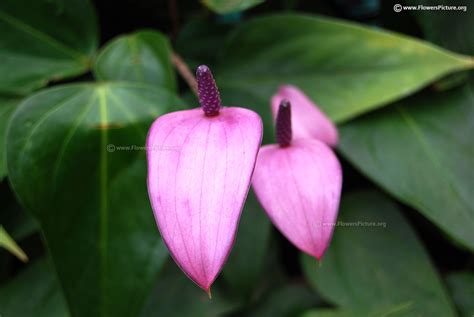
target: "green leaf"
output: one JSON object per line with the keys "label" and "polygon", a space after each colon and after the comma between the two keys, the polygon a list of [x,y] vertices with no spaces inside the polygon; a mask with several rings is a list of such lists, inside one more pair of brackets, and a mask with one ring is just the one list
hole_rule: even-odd
{"label": "green leaf", "polygon": [[192,71],[202,64],[211,65],[215,65],[216,52],[218,52],[232,27],[232,25],[224,23],[220,23],[215,20],[211,20],[207,17],[198,17],[191,20],[181,27],[178,37],[174,46],[176,51],[186,62]]}
{"label": "green leaf", "polygon": [[404,304],[381,310],[367,311],[369,310],[361,308],[355,309],[324,309],[310,310],[305,313],[300,317],[407,317],[407,313],[410,313],[411,307],[411,303],[406,303],[408,304]]}
{"label": "green leaf", "polygon": [[4,248],[14,255],[19,259],[24,262],[28,262],[28,258],[27,256],[24,252],[5,230],[3,226],[1,224],[0,227],[0,247]]}
{"label": "green leaf", "polygon": [[257,306],[251,309],[251,311],[244,316],[251,317],[269,316],[274,317],[287,317],[298,316],[306,310],[322,304],[321,299],[305,286],[296,284],[287,284],[287,285],[271,292],[267,298],[260,300]]}
{"label": "green leaf", "polygon": [[224,14],[241,11],[248,9],[264,2],[266,0],[201,0],[208,8],[215,12],[220,14]]}
{"label": "green leaf", "polygon": [[5,134],[9,120],[15,108],[19,101],[19,99],[17,98],[0,96],[0,181],[6,176],[7,172],[6,162],[5,157]]}
{"label": "green leaf", "polygon": [[474,197],[474,172],[472,165],[474,154],[472,147],[472,135],[474,135],[474,79],[470,84],[442,93],[428,93],[404,100],[384,110],[365,116],[343,125],[340,129],[340,148],[343,154],[347,158],[365,174],[396,197],[417,210],[461,244],[474,250]]}
{"label": "green leaf", "polygon": [[113,80],[146,83],[158,87],[162,87],[176,92],[176,80],[174,71],[170,60],[172,52],[168,39],[159,32],[147,30],[144,30],[130,34],[121,36],[113,40],[105,46],[100,53],[94,66],[94,71],[97,78],[101,80]]}
{"label": "green leaf", "polygon": [[447,283],[452,295],[454,301],[462,317],[470,317],[474,316],[474,304],[473,300],[474,296],[474,273],[470,272],[455,272],[457,273],[452,273],[447,276]]}
{"label": "green leaf", "polygon": [[174,108],[181,101],[167,91],[139,84],[125,83],[103,83],[99,84],[80,84],[61,86],[45,90],[30,97],[20,104],[12,119],[7,135],[7,161],[11,183],[23,205],[34,214],[39,221],[73,316],[113,316],[118,315],[137,316],[160,268],[167,257],[167,251],[159,236],[149,203],[146,185],[146,163],[144,147],[148,128],[156,117]]}
{"label": "green leaf", "polygon": [[55,81],[81,74],[89,69],[91,57],[95,52],[97,45],[97,29],[95,12],[88,0],[34,0],[1,0],[0,5],[0,37],[2,41],[0,48],[0,75],[0,91],[21,94],[26,94],[31,91],[46,85],[51,80]]}
{"label": "green leaf", "polygon": [[242,214],[237,235],[236,240],[222,273],[225,280],[229,282],[233,290],[238,292],[243,299],[250,300],[256,289],[261,286],[261,281],[265,274],[264,269],[268,255],[268,251],[271,233],[271,223],[265,213],[261,208],[253,192],[250,192],[245,204]]}
{"label": "green leaf", "polygon": [[44,258],[28,265],[26,269],[13,278],[9,283],[0,288],[0,312],[2,316],[41,317],[70,317],[65,300],[48,259]]}
{"label": "green leaf", "polygon": [[[218,83],[222,93],[224,104],[235,104],[252,107],[270,123],[269,100],[281,84],[294,84],[306,92],[334,121],[341,122],[411,94],[431,82],[449,73],[474,67],[474,63],[471,58],[459,55],[403,35],[364,27],[357,24],[319,17],[289,14],[259,18],[242,25],[231,35],[221,56],[221,67],[218,72]],[[246,103],[251,97],[256,103]]]}
{"label": "green leaf", "polygon": [[190,280],[185,275],[176,265],[173,261],[169,261],[165,267],[141,315],[143,317],[159,317],[163,316],[172,317],[213,317],[222,316],[233,309],[238,305],[224,298],[224,295],[216,286],[212,286],[212,299],[209,299],[207,294],[200,289]]}
{"label": "green leaf", "polygon": [[303,259],[303,265],[306,276],[319,293],[331,302],[343,308],[385,311],[397,307],[404,310],[404,317],[427,316],[440,316],[449,317],[455,315],[450,301],[436,272],[431,263],[427,253],[413,231],[392,202],[377,192],[360,192],[347,195],[343,198],[339,218],[332,242],[320,267],[314,259],[305,255]]}
{"label": "green leaf", "polygon": [[[467,3],[460,3],[466,7],[466,11],[458,10],[454,11],[444,10],[437,11],[433,15],[433,11],[425,10],[409,11],[419,22],[425,35],[426,39],[448,49],[464,54],[474,54],[474,38],[466,30],[474,29],[474,14]],[[440,4],[438,0],[409,0],[408,3],[412,5],[436,6]]]}

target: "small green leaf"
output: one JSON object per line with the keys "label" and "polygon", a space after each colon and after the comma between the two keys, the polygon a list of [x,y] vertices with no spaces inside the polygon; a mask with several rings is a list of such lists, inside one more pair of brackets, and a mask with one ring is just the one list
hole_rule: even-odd
{"label": "small green leaf", "polygon": [[220,14],[224,14],[241,11],[248,9],[264,2],[266,0],[201,0],[208,8],[215,12]]}
{"label": "small green leaf", "polygon": [[28,265],[26,269],[20,273],[0,289],[0,314],[5,317],[9,316],[34,317],[66,317],[70,316],[66,304],[64,296],[61,291],[58,282],[48,259],[43,258]]}
{"label": "small green leaf", "polygon": [[19,101],[19,99],[17,98],[0,96],[0,181],[6,176],[7,172],[6,162],[5,158],[5,134],[8,124],[10,118],[15,108]]}
{"label": "small green leaf", "polygon": [[160,33],[155,31],[144,30],[127,35],[121,36],[113,40],[105,46],[100,53],[94,66],[94,71],[97,78],[101,80],[113,80],[146,83],[156,87],[162,87],[176,92],[176,80],[174,71],[171,62],[171,48],[168,39]]}
{"label": "small green leaf", "polygon": [[406,36],[333,19],[311,16],[289,14],[271,16],[255,19],[240,26],[230,37],[221,56],[217,79],[223,98],[224,104],[235,104],[251,107],[262,115],[269,126],[271,118],[269,104],[270,98],[282,84],[294,84],[308,94],[334,121],[341,122],[384,105],[411,94],[435,80],[449,73],[474,67],[474,62],[470,57],[462,56]]}
{"label": "small green leaf", "polygon": [[428,93],[404,100],[378,112],[367,115],[343,125],[340,129],[340,148],[344,156],[365,174],[402,201],[412,206],[457,241],[470,249],[474,250],[474,187],[472,136],[474,132],[474,78],[471,83],[443,93]]}
{"label": "small green leaf", "polygon": [[323,297],[342,308],[372,311],[391,311],[395,308],[402,309],[404,317],[427,316],[436,316],[451,317],[455,316],[452,305],[426,252],[413,231],[397,209],[396,205],[382,195],[374,192],[361,192],[347,195],[343,198],[339,217],[333,239],[320,268],[315,259],[305,255],[303,259],[303,268],[308,279]]}
{"label": "small green leaf", "polygon": [[168,254],[157,230],[147,195],[146,180],[145,140],[149,126],[156,117],[175,108],[180,101],[170,92],[142,84],[122,83],[101,83],[58,86],[33,95],[20,104],[12,119],[7,135],[7,158],[10,180],[13,188],[24,206],[35,215],[40,224],[73,316],[113,316],[117,315],[136,316],[141,309],[146,296],[151,289],[158,273]]}
{"label": "small green leaf", "polygon": [[4,248],[14,255],[19,259],[24,262],[28,262],[28,258],[27,256],[24,252],[5,230],[1,224],[0,226],[0,247]]}
{"label": "small green leaf", "polygon": [[94,9],[88,0],[34,0],[1,0],[0,5],[0,37],[2,41],[0,48],[0,75],[0,92],[9,92],[19,94],[25,94],[46,85],[51,80],[55,81],[81,74],[89,69],[91,57],[95,52],[98,43],[96,19]]}
{"label": "small green leaf", "polygon": [[212,299],[208,299],[208,295],[187,278],[174,262],[169,261],[162,272],[154,289],[150,296],[146,305],[140,316],[145,317],[159,317],[163,316],[172,317],[212,317],[225,316],[225,313],[230,311],[239,305],[226,299],[220,289],[215,286],[212,287]]}
{"label": "small green leaf", "polygon": [[265,261],[268,257],[268,251],[271,233],[271,223],[265,213],[261,208],[253,192],[250,192],[245,204],[242,214],[237,235],[236,240],[222,273],[225,280],[229,282],[234,291],[238,292],[240,296],[248,300],[252,297],[256,288],[260,287],[262,278],[265,274],[263,270],[266,263]]}
{"label": "small green leaf", "polygon": [[451,292],[452,297],[462,317],[470,317],[474,316],[474,273],[470,272],[455,272],[457,273],[452,273],[447,276],[447,283],[449,288]]}

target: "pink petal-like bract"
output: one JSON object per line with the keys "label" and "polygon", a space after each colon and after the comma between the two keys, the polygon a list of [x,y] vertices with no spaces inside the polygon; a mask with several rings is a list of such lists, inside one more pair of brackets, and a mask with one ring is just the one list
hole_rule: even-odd
{"label": "pink petal-like bract", "polygon": [[162,237],[175,261],[187,276],[207,292],[222,268],[232,247],[242,208],[247,195],[262,135],[262,123],[260,117],[254,112],[243,108],[233,107],[221,107],[218,92],[209,69],[205,66],[199,66],[197,74],[200,101],[202,108],[180,111],[166,114],[158,118],[153,124],[149,132],[147,141],[148,177],[148,191],[157,224]]}
{"label": "pink petal-like bract", "polygon": [[[340,164],[336,156],[328,145],[316,139],[291,139],[291,124],[289,103],[283,101],[278,114],[276,125],[276,134],[278,143],[262,147],[259,153],[252,183],[254,191],[260,203],[274,224],[286,238],[302,251],[318,259],[322,257],[330,242],[337,218],[342,184],[342,173]],[[293,126],[297,124],[294,120]]]}
{"label": "pink petal-like bract", "polygon": [[300,89],[290,85],[284,85],[279,88],[277,93],[272,97],[271,104],[273,116],[275,120],[281,101],[285,99],[290,101],[292,106],[293,135],[295,139],[304,138],[312,138],[317,139],[333,147],[337,145],[338,141],[338,133],[337,129],[331,120],[319,109],[317,105],[310,100]]}

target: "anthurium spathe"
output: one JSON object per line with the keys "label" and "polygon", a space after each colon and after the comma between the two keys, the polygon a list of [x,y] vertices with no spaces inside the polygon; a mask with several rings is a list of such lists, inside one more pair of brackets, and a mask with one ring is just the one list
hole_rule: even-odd
{"label": "anthurium spathe", "polygon": [[336,221],[339,205],[342,182],[342,174],[339,162],[332,150],[328,145],[316,139],[293,138],[291,117],[292,105],[284,99],[280,104],[276,120],[276,134],[277,144],[263,146],[259,153],[253,179],[253,186],[256,196],[273,223],[287,239],[303,252],[320,259],[323,255],[330,242]]}
{"label": "anthurium spathe", "polygon": [[327,117],[325,113],[321,111],[317,105],[298,88],[290,85],[284,85],[279,88],[277,93],[273,96],[271,102],[273,117],[276,118],[280,104],[282,100],[289,100],[292,105],[293,135],[296,138],[312,138],[317,139],[331,146],[336,146],[338,142],[338,132],[333,122]]}
{"label": "anthurium spathe", "polygon": [[152,125],[147,140],[148,178],[148,191],[158,228],[173,258],[186,275],[207,292],[222,268],[232,247],[242,208],[248,192],[253,171],[262,136],[262,123],[260,117],[253,111],[237,107],[221,107],[219,93],[209,68],[201,65],[197,70],[198,91],[201,108],[174,112],[159,117]]}

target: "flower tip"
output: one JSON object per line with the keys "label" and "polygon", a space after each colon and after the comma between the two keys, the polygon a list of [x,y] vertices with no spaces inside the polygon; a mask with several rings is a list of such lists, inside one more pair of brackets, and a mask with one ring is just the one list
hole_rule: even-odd
{"label": "flower tip", "polygon": [[206,291],[207,294],[210,301],[212,298],[212,294],[210,286]]}
{"label": "flower tip", "polygon": [[208,66],[204,65],[200,65],[196,71],[196,77],[198,85],[198,95],[200,104],[202,109],[207,116],[214,116],[218,114],[220,109],[221,105],[220,95],[216,84],[211,71]]}
{"label": "flower tip", "polygon": [[196,74],[197,77],[202,77],[204,74],[209,73],[210,73],[210,70],[208,66],[204,65],[199,65],[197,69]]}
{"label": "flower tip", "polygon": [[285,111],[283,110],[281,109],[287,109],[291,108],[291,106],[290,102],[286,99],[282,99],[281,103],[280,101],[279,111]]}

